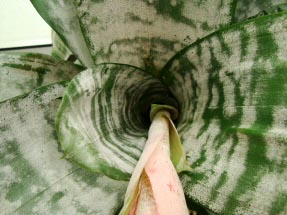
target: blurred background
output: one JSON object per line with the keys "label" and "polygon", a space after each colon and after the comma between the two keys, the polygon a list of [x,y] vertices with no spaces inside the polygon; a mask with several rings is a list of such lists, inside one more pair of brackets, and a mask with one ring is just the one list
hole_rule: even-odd
{"label": "blurred background", "polygon": [[29,0],[0,0],[0,52],[4,51],[31,52],[35,52],[39,53],[50,54],[52,48],[51,43],[51,30],[50,28],[37,12]]}

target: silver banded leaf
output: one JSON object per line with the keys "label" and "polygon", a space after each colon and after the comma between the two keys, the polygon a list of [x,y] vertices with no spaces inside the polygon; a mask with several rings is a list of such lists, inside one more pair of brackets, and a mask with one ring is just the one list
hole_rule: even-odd
{"label": "silver banded leaf", "polygon": [[56,120],[57,126],[56,128],[65,157],[74,161],[94,172],[102,172],[109,177],[121,180],[128,180],[137,162],[145,143],[147,135],[149,120],[149,110],[152,103],[174,105],[166,88],[162,85],[160,81],[142,70],[130,66],[117,64],[103,64],[82,72],[71,81],[64,95]]}
{"label": "silver banded leaf", "polygon": [[163,79],[177,99],[180,106],[180,116],[178,122],[178,129],[193,172],[182,176],[185,191],[188,197],[217,213],[228,214],[287,214],[287,83],[287,13],[280,14],[262,17],[246,22],[238,24],[214,33],[188,47],[170,61],[164,69],[162,74]]}
{"label": "silver banded leaf", "polygon": [[82,169],[68,161],[62,158],[63,154],[58,145],[54,127],[54,123],[55,115],[65,88],[64,84],[56,84],[38,89],[30,94],[0,103],[0,189],[1,191],[0,196],[1,214],[37,215],[50,214],[56,215],[69,214],[75,214],[79,215],[94,214],[108,215],[117,214],[123,201],[123,197],[127,184],[123,182],[115,181],[99,174],[91,173]]}
{"label": "silver banded leaf", "polygon": [[[33,4],[41,15],[51,26],[60,35],[67,41],[71,41],[71,31],[79,31],[78,22],[89,50],[96,64],[108,62],[129,64],[143,68],[152,73],[158,71],[176,52],[197,39],[221,27],[230,23],[234,6],[234,0],[207,0],[203,1],[161,0],[157,1],[143,0],[139,1],[129,0],[108,0],[104,1],[84,0],[79,1],[57,0],[50,1],[32,0]],[[70,24],[65,22],[73,19],[77,24],[77,28],[73,29]],[[80,59],[87,66],[84,61],[78,53],[80,50],[73,49],[72,46],[70,48]],[[58,21],[66,27],[58,27]],[[77,42],[77,38],[73,38],[73,44]],[[67,2],[73,2],[74,6],[72,9],[72,3]],[[82,49],[86,49],[83,45]],[[65,15],[61,16],[63,12]]]}
{"label": "silver banded leaf", "polygon": [[[238,0],[237,2],[235,14],[235,20],[237,21],[244,20],[250,17],[255,16],[258,14],[263,13],[268,13],[268,10],[270,13],[270,9],[275,10],[278,8],[278,10],[280,10],[281,5],[282,5],[286,4],[286,0]],[[279,12],[281,11],[276,11]]]}
{"label": "silver banded leaf", "polygon": [[48,56],[40,54],[28,53],[14,53],[8,52],[6,53],[0,53],[0,101],[2,101],[22,94],[27,93],[38,87],[61,81],[68,80],[72,79],[75,75],[83,69],[83,67],[75,65],[71,63],[66,62],[57,60]]}

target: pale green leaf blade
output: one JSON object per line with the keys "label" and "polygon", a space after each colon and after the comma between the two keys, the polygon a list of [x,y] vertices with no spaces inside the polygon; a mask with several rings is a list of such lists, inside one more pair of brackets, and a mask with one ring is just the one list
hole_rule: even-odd
{"label": "pale green leaf blade", "polygon": [[240,23],[212,34],[188,47],[172,59],[163,70],[162,75],[164,81],[169,87],[179,103],[180,109],[180,114],[178,122],[178,130],[192,168],[193,172],[182,176],[182,180],[187,196],[194,201],[215,212],[226,214],[286,214],[287,208],[287,87],[287,13],[280,13]]}
{"label": "pale green leaf blade", "polygon": [[145,143],[149,124],[149,111],[152,104],[170,104],[175,105],[168,91],[159,81],[149,74],[137,68],[125,65],[115,64],[104,64],[83,72],[74,78],[69,85],[64,95],[63,100],[57,115],[57,131],[61,145],[66,157],[95,172],[101,172],[113,178],[123,180],[128,180],[137,162]]}
{"label": "pale green leaf blade", "polygon": [[63,60],[68,61],[74,62],[77,58],[76,57],[69,49],[64,43],[61,39],[57,34],[56,32],[52,31],[52,45],[53,43],[51,55],[56,58],[59,59]]}
{"label": "pale green leaf blade", "polygon": [[87,42],[83,33],[79,18],[75,7],[73,1],[67,0],[51,0],[47,1],[43,0],[30,0],[33,5],[43,18],[68,46],[70,50],[74,53],[85,66],[89,67],[94,63],[90,52],[87,45]]}
{"label": "pale green leaf blade", "polygon": [[237,21],[241,21],[250,17],[251,17],[262,14],[263,12],[266,16],[267,13],[275,12],[279,12],[283,10],[286,10],[284,5],[286,4],[286,0],[238,0],[237,2],[235,14],[235,20]]}
{"label": "pale green leaf blade", "polygon": [[91,173],[75,165],[63,158],[63,154],[58,145],[54,127],[54,119],[63,93],[66,85],[62,84],[55,84],[35,90],[30,94],[0,103],[0,132],[1,136],[0,141],[0,188],[1,192],[0,196],[1,214],[17,214],[21,215],[25,214],[34,215],[51,214],[55,215],[70,214],[84,215],[89,214],[102,214],[108,215],[117,214],[123,201],[124,194],[127,184],[119,181],[115,181],[99,174]]}
{"label": "pale green leaf blade", "polygon": [[283,3],[281,4],[272,6],[260,12],[254,16],[248,18],[248,19],[252,19],[260,16],[264,16],[273,14],[278,13],[285,11],[287,11],[287,3]]}
{"label": "pale green leaf blade", "polygon": [[[48,3],[44,3],[40,0],[34,0],[32,1],[44,19],[46,19],[58,34],[64,37],[70,38],[72,28],[66,29],[55,26],[59,21],[65,26],[70,26],[65,21],[73,18],[79,24],[87,45],[96,64],[108,62],[130,64],[144,69],[149,72],[154,73],[160,70],[167,60],[173,56],[176,52],[197,39],[231,22],[232,14],[234,7],[234,0],[227,0],[223,1],[219,0],[192,1],[166,0],[153,1],[145,0],[140,1],[120,0],[93,1],[93,0],[80,1],[54,0]],[[67,2],[74,2],[74,9],[70,9],[72,3]],[[75,50],[71,49],[76,55],[79,50]],[[41,8],[36,5],[48,5]],[[61,19],[60,12],[65,14]],[[52,14],[47,16],[47,11]]]}
{"label": "pale green leaf blade", "polygon": [[38,87],[54,83],[61,81],[68,80],[72,79],[75,75],[83,69],[83,67],[75,65],[74,64],[58,60],[43,54],[27,53],[18,53],[4,52],[0,54],[0,101],[2,101],[22,94],[27,93]]}

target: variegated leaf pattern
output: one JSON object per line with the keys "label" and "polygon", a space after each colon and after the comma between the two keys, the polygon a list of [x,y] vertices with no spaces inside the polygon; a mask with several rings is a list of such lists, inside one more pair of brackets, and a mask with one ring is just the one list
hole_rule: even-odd
{"label": "variegated leaf pattern", "polygon": [[[190,202],[193,201],[217,213],[226,214],[287,214],[287,102],[286,98],[287,90],[287,13],[281,13],[259,18],[222,29],[198,41],[181,51],[160,71],[160,81],[138,68],[120,64],[101,64],[80,74],[68,86],[58,113],[56,127],[62,146],[58,148],[54,126],[55,112],[59,105],[64,86],[59,84],[41,88],[31,94],[0,103],[0,164],[1,212],[11,214],[115,214],[119,211],[126,183],[112,180],[98,173],[90,173],[61,157],[62,155],[95,172],[101,172],[112,178],[123,180],[128,179],[143,147],[149,122],[147,121],[150,104],[157,103],[178,106],[180,114],[177,124],[193,172],[181,174],[181,179]],[[54,0],[48,1],[32,0],[33,4],[85,66],[109,61],[133,64],[155,74],[173,54],[195,40],[230,22],[235,1],[145,1],[125,1]],[[264,9],[257,1],[242,1],[237,4],[246,3],[246,13],[241,17],[249,17]],[[281,2],[263,0],[260,4],[270,6]],[[161,81],[169,87],[177,103]]]}
{"label": "variegated leaf pattern", "polygon": [[287,214],[287,83],[287,13],[279,13],[279,14],[262,17],[218,31],[188,47],[170,61],[164,69],[162,75],[163,79],[179,102],[180,110],[180,117],[178,121],[178,130],[192,168],[193,172],[182,176],[182,180],[186,194],[190,198],[215,212],[225,214]]}
{"label": "variegated leaf pattern", "polygon": [[266,13],[264,12],[269,13],[273,11],[276,12],[280,12],[281,9],[285,10],[286,6],[283,6],[286,4],[286,0],[238,0],[237,2],[235,16],[235,20],[237,21],[241,20],[241,21],[253,16],[256,16],[257,14]]}
{"label": "variegated leaf pattern", "polygon": [[115,181],[99,174],[92,173],[82,169],[63,158],[63,154],[58,145],[54,127],[54,118],[66,85],[62,84],[55,84],[49,86],[43,87],[25,96],[20,97],[0,103],[0,191],[0,202],[1,214],[37,215],[50,214],[56,215],[69,214],[85,215],[90,214],[97,214],[106,215],[117,214],[120,209],[127,184],[125,182]]}
{"label": "variegated leaf pattern", "polygon": [[72,79],[75,75],[83,69],[83,67],[75,65],[71,63],[60,61],[46,55],[41,54],[29,53],[17,53],[5,52],[0,54],[0,101],[2,101],[22,94],[27,93],[38,87],[61,81],[68,80]]}
{"label": "variegated leaf pattern", "polygon": [[63,100],[57,115],[56,128],[60,142],[66,158],[70,159],[76,162],[90,170],[96,172],[101,172],[110,177],[121,180],[128,180],[138,160],[145,143],[147,135],[149,120],[149,111],[152,104],[169,104],[176,106],[175,102],[172,98],[167,89],[161,82],[149,74],[137,68],[125,65],[117,64],[102,64],[81,73],[72,80],[67,89],[64,95]]}
{"label": "variegated leaf pattern", "polygon": [[287,3],[283,3],[283,4],[272,6],[266,9],[261,11],[254,16],[249,17],[248,19],[253,19],[258,17],[263,16],[279,13],[285,11],[287,11]]}
{"label": "variegated leaf pattern", "polygon": [[87,45],[87,41],[85,39],[85,35],[83,34],[76,8],[71,0],[51,0],[47,1],[43,0],[31,0],[31,2],[43,18],[59,36],[63,40],[65,44],[69,44],[69,48],[79,59],[83,64],[88,67],[93,65],[93,60],[90,52]]}
{"label": "variegated leaf pattern", "polygon": [[[142,68],[151,73],[155,73],[161,69],[168,59],[185,46],[190,44],[199,38],[231,22],[232,14],[234,8],[235,0],[204,0],[186,1],[180,0],[107,0],[103,1],[83,0],[77,0],[71,1],[63,0],[41,1],[43,0],[32,0],[33,4],[41,15],[62,38],[69,43],[72,39],[71,49],[87,67],[88,66],[82,54],[78,53],[85,49],[83,45],[80,50],[74,49],[73,45],[79,38],[81,43],[83,38],[96,64],[108,62],[129,64]],[[74,31],[83,33],[81,37],[73,37]]]}

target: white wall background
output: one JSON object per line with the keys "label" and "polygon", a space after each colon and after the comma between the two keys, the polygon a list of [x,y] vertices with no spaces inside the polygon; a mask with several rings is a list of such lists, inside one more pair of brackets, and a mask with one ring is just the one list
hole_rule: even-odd
{"label": "white wall background", "polygon": [[30,46],[51,44],[51,30],[49,26],[45,22],[38,14],[29,0],[0,0],[0,48],[10,48]]}

